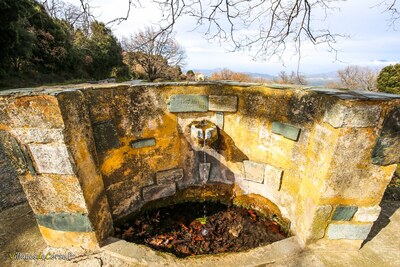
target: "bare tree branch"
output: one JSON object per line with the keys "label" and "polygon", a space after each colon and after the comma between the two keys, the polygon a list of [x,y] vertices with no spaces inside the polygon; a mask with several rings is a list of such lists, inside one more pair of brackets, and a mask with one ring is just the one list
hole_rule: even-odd
{"label": "bare tree branch", "polygon": [[[232,51],[252,51],[254,60],[263,61],[276,58],[283,63],[282,58],[288,47],[293,47],[299,54],[304,44],[309,43],[316,45],[324,44],[337,56],[336,44],[339,39],[349,37],[342,34],[332,32],[321,23],[332,11],[336,9],[336,5],[345,0],[150,0],[151,3],[156,3],[164,16],[158,24],[158,32],[154,38],[166,31],[171,33],[178,20],[184,17],[194,19],[194,28],[198,31],[203,31],[207,39],[219,42]],[[384,11],[391,15],[390,20],[393,27],[400,17],[400,8],[397,0],[375,0],[385,7]],[[128,5],[124,16],[113,19],[109,23],[120,23],[127,20],[131,13],[131,9],[142,7],[140,0],[125,0]],[[93,18],[90,2],[92,0],[77,0],[80,4],[80,11],[88,18]],[[42,2],[53,2],[62,0],[42,0]]]}

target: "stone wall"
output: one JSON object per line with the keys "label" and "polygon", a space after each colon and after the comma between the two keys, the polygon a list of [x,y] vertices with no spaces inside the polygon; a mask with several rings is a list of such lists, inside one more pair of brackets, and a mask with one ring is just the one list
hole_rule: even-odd
{"label": "stone wall", "polygon": [[[147,203],[172,196],[191,188],[217,188],[226,183],[230,197],[251,196],[254,203],[261,197],[276,204],[280,210],[272,208],[284,221],[291,220],[291,231],[307,243],[320,238],[364,240],[379,213],[379,203],[399,160],[399,98],[393,95],[354,91],[246,84],[190,83],[186,84],[149,84],[133,86],[122,85],[89,87],[65,90],[58,88],[29,92],[5,92],[0,98],[0,128],[17,140],[19,151],[11,152],[21,161],[18,173],[43,235],[49,244],[63,246],[82,243],[88,247],[100,244],[102,240],[112,233],[112,222],[138,210]],[[216,126],[217,134],[211,143],[205,147],[197,142],[190,125],[204,121]],[[206,198],[208,193],[204,192],[201,196]]]}

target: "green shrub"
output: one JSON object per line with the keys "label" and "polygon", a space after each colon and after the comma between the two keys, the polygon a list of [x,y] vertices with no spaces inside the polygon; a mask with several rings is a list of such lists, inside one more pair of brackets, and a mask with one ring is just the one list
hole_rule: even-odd
{"label": "green shrub", "polygon": [[394,65],[390,65],[383,68],[379,74],[377,81],[378,90],[382,92],[390,93],[395,94],[400,94],[400,64],[396,64]]}

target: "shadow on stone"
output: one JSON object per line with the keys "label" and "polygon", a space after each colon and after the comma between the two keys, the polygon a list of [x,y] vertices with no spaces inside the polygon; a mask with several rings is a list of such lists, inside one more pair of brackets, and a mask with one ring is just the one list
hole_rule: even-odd
{"label": "shadow on stone", "polygon": [[224,131],[222,129],[218,129],[218,136],[219,136],[218,140],[211,145],[212,148],[220,154],[226,158],[226,160],[234,162],[242,162],[249,159],[235,144],[234,140]]}
{"label": "shadow on stone", "polygon": [[[391,222],[390,218],[400,207],[400,200],[388,200],[384,197],[381,202],[380,204],[381,210],[381,212],[378,218],[374,223],[368,236],[362,243],[360,248],[361,248],[367,243],[377,236],[379,232],[383,229]],[[392,189],[392,187],[388,187],[385,193],[386,196],[388,191],[388,190]],[[400,191],[400,188],[394,188],[398,191]]]}

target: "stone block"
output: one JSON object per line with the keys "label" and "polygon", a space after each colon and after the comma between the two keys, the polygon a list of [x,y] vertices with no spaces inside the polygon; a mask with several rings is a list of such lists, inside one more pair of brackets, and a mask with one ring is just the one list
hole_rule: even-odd
{"label": "stone block", "polygon": [[210,95],[209,98],[209,110],[213,111],[232,112],[236,112],[237,110],[238,104],[238,100],[237,96],[231,95]]}
{"label": "stone block", "polygon": [[120,144],[118,134],[116,128],[114,124],[111,120],[107,121],[106,121],[93,125],[93,134],[95,142],[97,152],[99,153],[103,153],[111,149],[120,147]]}
{"label": "stone block", "polygon": [[265,165],[264,184],[266,184],[268,188],[272,189],[277,191],[280,190],[282,177],[283,171],[280,169],[270,165],[266,164]]}
{"label": "stone block", "polygon": [[278,134],[283,136],[288,139],[295,141],[297,141],[299,137],[301,129],[298,128],[290,125],[278,122],[273,122],[272,125],[272,133]]}
{"label": "stone block", "polygon": [[[372,203],[379,202],[382,196],[386,186],[393,174],[394,166],[382,167],[370,164],[372,149],[374,145],[376,136],[375,130],[371,128],[352,128],[346,130],[344,135],[340,135],[335,146],[333,157],[330,161],[329,178],[325,180],[321,187],[321,193],[323,198],[360,199],[371,199]],[[320,153],[315,155],[320,158]]]}
{"label": "stone block", "polygon": [[210,172],[211,168],[211,163],[200,163],[199,166],[199,175],[200,181],[198,181],[202,184],[206,184],[209,179]]}
{"label": "stone block", "polygon": [[207,112],[208,110],[208,96],[204,95],[178,94],[180,95],[171,95],[168,104],[168,110],[171,112]]}
{"label": "stone block", "polygon": [[87,210],[81,186],[77,177],[68,175],[43,174],[45,175],[30,176],[30,175],[20,177],[20,181],[23,187],[30,205],[35,214],[45,214],[53,212],[74,212],[87,213]]}
{"label": "stone block", "polygon": [[35,217],[39,225],[55,230],[59,231],[72,232],[92,232],[92,227],[87,214],[75,213],[50,213],[45,215],[41,214],[35,214]]}
{"label": "stone block", "polygon": [[141,175],[137,175],[139,176],[130,179],[113,184],[107,187],[106,192],[107,198],[110,206],[111,212],[114,217],[118,217],[126,215],[130,213],[139,209],[143,203],[141,195],[141,187],[144,185],[150,185],[154,182],[149,180],[146,184]]}
{"label": "stone block", "polygon": [[388,165],[400,163],[400,126],[400,107],[391,112],[386,119],[383,126],[379,137],[373,151],[372,156],[372,163],[379,165]]}
{"label": "stone block", "polygon": [[156,140],[153,138],[145,138],[147,139],[142,139],[136,140],[131,142],[131,147],[136,149],[141,148],[155,146],[156,144]]}
{"label": "stone block", "polygon": [[341,206],[341,205],[337,207],[336,208],[332,217],[332,220],[335,221],[350,221],[356,212],[358,208],[357,206]]}
{"label": "stone block", "polygon": [[373,224],[372,223],[368,224],[361,224],[339,223],[331,223],[328,228],[327,235],[329,239],[340,239],[361,240],[365,240],[367,237],[371,229]]}
{"label": "stone block", "polygon": [[149,201],[158,199],[174,195],[176,192],[176,185],[174,184],[169,184],[165,185],[157,185],[145,187],[142,189],[143,197],[144,201]]}
{"label": "stone block", "polygon": [[163,184],[169,184],[182,180],[184,174],[183,173],[183,169],[181,168],[175,168],[177,169],[172,169],[168,170],[160,171],[156,173],[156,183],[160,185]]}
{"label": "stone block", "polygon": [[6,131],[0,131],[0,144],[2,147],[6,156],[10,162],[12,167],[15,171],[16,173],[20,174],[20,175],[25,173],[27,169],[27,166],[25,158],[25,154],[24,152],[19,145],[16,139]]}
{"label": "stone block", "polygon": [[45,143],[60,142],[64,142],[64,140],[63,129],[55,129],[33,128],[13,128],[11,131],[21,142],[25,144],[32,143]]}
{"label": "stone block", "polygon": [[7,108],[7,113],[10,118],[12,127],[21,128],[25,127],[30,128],[43,128],[47,129],[52,128],[64,128],[63,119],[60,109],[58,101],[56,97],[47,95],[33,95],[31,96],[26,96],[18,98],[10,104]]}
{"label": "stone block", "polygon": [[356,93],[369,98],[372,99],[397,99],[395,98],[400,99],[400,95],[396,94],[392,94],[380,92],[375,92],[358,90],[354,90]]}
{"label": "stone block", "polygon": [[330,124],[335,128],[348,127],[373,127],[377,125],[379,117],[380,117],[381,109],[379,106],[366,105],[362,106],[356,106],[352,107],[336,104],[327,109],[324,117],[324,121]]}
{"label": "stone block", "polygon": [[74,172],[70,159],[67,148],[64,144],[48,143],[50,144],[29,144],[28,147],[33,158],[33,160],[36,165],[37,172],[43,174],[47,173],[50,174],[74,174]]}
{"label": "stone block", "polygon": [[69,248],[74,247],[87,249],[94,250],[99,248],[99,244],[95,232],[73,232],[59,231],[52,229],[39,225],[39,229],[44,239],[49,246],[54,247],[58,247]]}
{"label": "stone block", "polygon": [[243,160],[244,168],[244,176],[246,180],[248,180],[259,183],[263,183],[264,181],[265,168],[265,164],[261,163],[253,162],[254,161],[245,160],[244,162]]}
{"label": "stone block", "polygon": [[314,214],[314,218],[312,222],[310,234],[309,238],[315,240],[317,240],[323,238],[325,234],[326,227],[328,223],[332,210],[332,206],[328,205],[323,205],[325,206],[318,206],[315,211]]}
{"label": "stone block", "polygon": [[353,218],[354,221],[363,222],[373,222],[377,220],[379,216],[381,211],[381,207],[377,205],[378,206],[368,207],[359,207]]}
{"label": "stone block", "polygon": [[222,112],[216,112],[216,125],[217,125],[219,129],[224,129],[224,113]]}

